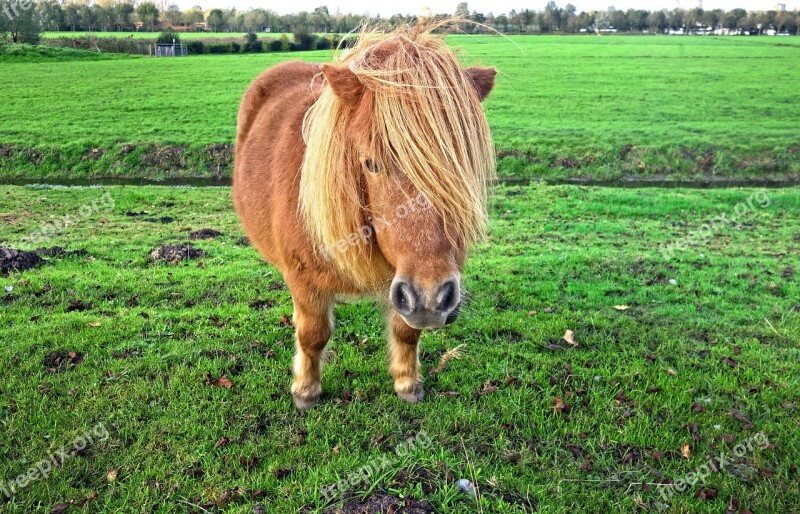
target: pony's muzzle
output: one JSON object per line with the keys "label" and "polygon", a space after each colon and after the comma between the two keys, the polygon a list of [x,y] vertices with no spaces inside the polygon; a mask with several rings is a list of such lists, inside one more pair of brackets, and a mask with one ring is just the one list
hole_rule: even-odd
{"label": "pony's muzzle", "polygon": [[403,318],[409,326],[419,329],[429,328],[439,328],[447,324],[454,322],[458,315],[460,304],[460,286],[458,278],[450,278],[435,287],[429,289],[421,287],[411,279],[396,276],[390,288],[390,302],[392,306]]}

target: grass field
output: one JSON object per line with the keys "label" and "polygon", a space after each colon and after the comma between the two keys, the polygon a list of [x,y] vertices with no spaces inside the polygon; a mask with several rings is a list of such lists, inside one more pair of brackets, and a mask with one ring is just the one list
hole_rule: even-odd
{"label": "grass field", "polygon": [[[800,252],[800,197],[797,190],[633,190],[559,186],[501,187],[493,202],[489,241],[475,249],[464,274],[471,299],[456,324],[422,336],[427,398],[411,406],[396,399],[385,367],[381,312],[368,301],[340,304],[320,405],[301,416],[293,409],[288,389],[292,350],[291,302],[278,272],[237,241],[241,235],[225,188],[110,187],[106,188],[0,187],[0,241],[15,247],[45,223],[58,223],[55,236],[39,245],[86,251],[86,255],[54,256],[37,268],[0,277],[0,426],[0,487],[88,432],[96,436],[87,447],[7,500],[0,491],[0,512],[47,512],[66,503],[89,512],[299,512],[353,512],[401,498],[420,512],[708,512],[795,512],[798,504],[800,312],[797,256]],[[189,232],[206,227],[223,232],[214,239],[193,241],[208,256],[175,265],[150,263],[148,255],[159,244],[186,243]],[[700,483],[665,499],[655,484],[678,480],[723,454],[724,466]],[[729,218],[706,238],[666,262],[658,248],[686,236],[720,214]],[[379,471],[369,484],[355,481],[350,493],[327,502],[319,490],[380,459]],[[463,344],[464,357],[431,374],[442,353]],[[456,486],[462,478],[479,487],[480,507]],[[408,436],[427,443],[397,456]],[[231,381],[231,388],[212,386],[223,375]],[[560,338],[573,329],[577,348]]]}
{"label": "grass field", "polygon": [[[495,91],[485,105],[500,157],[500,175],[555,178],[571,177],[614,178],[629,176],[795,178],[800,174],[800,103],[796,91],[800,78],[798,38],[675,37],[641,36],[619,37],[575,36],[529,37],[456,36],[449,40],[462,50],[464,62],[496,66],[500,70]],[[178,59],[139,58],[97,62],[4,62],[0,80],[3,98],[0,108],[0,176],[71,177],[104,176],[229,176],[238,101],[250,81],[264,68],[284,60],[329,61],[329,51],[245,55],[200,56]]]}
{"label": "grass field", "polygon": [[[79,37],[89,35],[100,38],[125,38],[148,39],[157,39],[161,32],[90,32],[78,31],[74,32],[66,31],[56,32],[52,31],[42,33],[41,37],[47,39],[52,39],[62,37]],[[235,38],[244,39],[244,33],[238,32],[180,32],[180,38],[184,40],[203,39],[220,39]],[[264,33],[257,33],[258,39],[267,39],[278,38],[284,33]],[[287,33],[290,38],[292,34]]]}

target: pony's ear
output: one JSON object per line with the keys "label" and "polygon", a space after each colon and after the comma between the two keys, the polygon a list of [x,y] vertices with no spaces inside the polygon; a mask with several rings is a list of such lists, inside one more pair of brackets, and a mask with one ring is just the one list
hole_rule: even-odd
{"label": "pony's ear", "polygon": [[470,67],[465,70],[467,75],[471,80],[478,96],[481,101],[485,99],[493,89],[495,77],[497,72],[495,68],[479,67]]}
{"label": "pony's ear", "polygon": [[321,70],[326,80],[337,97],[346,102],[354,104],[358,102],[362,96],[364,91],[364,86],[355,74],[347,67],[328,64],[321,64]]}

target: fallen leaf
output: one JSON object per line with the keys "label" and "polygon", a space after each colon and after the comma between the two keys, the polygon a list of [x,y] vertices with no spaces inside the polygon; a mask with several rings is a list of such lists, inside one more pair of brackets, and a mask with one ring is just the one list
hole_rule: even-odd
{"label": "fallen leaf", "polygon": [[279,480],[280,480],[288,476],[293,471],[290,469],[281,468],[274,470],[272,473],[275,478]]}
{"label": "fallen leaf", "polygon": [[574,336],[574,332],[571,330],[567,330],[562,338],[564,340],[569,344],[574,347],[578,347],[579,346],[578,342],[575,341]]}
{"label": "fallen leaf", "polygon": [[230,441],[230,439],[226,436],[224,436],[217,441],[214,448],[218,448],[227,445]]}
{"label": "fallen leaf", "polygon": [[569,412],[571,408],[569,404],[565,403],[561,397],[557,397],[553,399],[553,408],[556,412],[560,413]]}
{"label": "fallen leaf", "polygon": [[249,471],[252,471],[257,465],[261,459],[258,457],[253,457],[247,458],[249,457],[241,456],[240,459],[240,463],[243,467]]}
{"label": "fallen leaf", "polygon": [[715,489],[707,488],[697,490],[696,497],[701,500],[710,500],[716,498],[719,492]]}
{"label": "fallen leaf", "polygon": [[630,309],[630,306],[626,305],[615,305],[614,307],[616,310],[623,311]]}
{"label": "fallen leaf", "polygon": [[223,375],[215,380],[208,380],[208,384],[212,386],[223,387],[229,389],[234,385],[227,376]]}
{"label": "fallen leaf", "polygon": [[70,505],[69,503],[60,503],[56,505],[50,510],[51,514],[60,514],[66,512]]}
{"label": "fallen leaf", "polygon": [[112,469],[107,472],[107,479],[109,482],[113,482],[117,480],[118,474],[118,470],[116,469]]}
{"label": "fallen leaf", "polygon": [[100,327],[101,325],[102,324],[98,321],[88,322],[88,326],[95,327]]}
{"label": "fallen leaf", "polygon": [[687,460],[691,460],[692,456],[691,450],[689,444],[687,443],[682,443],[680,448],[680,452],[683,457]]}
{"label": "fallen leaf", "polygon": [[734,359],[727,357],[725,357],[721,359],[722,363],[726,364],[732,368],[734,368],[738,367],[738,363]]}
{"label": "fallen leaf", "polygon": [[677,376],[677,371],[672,368],[666,368],[665,370],[669,375],[673,376]]}
{"label": "fallen leaf", "polygon": [[734,418],[744,424],[743,429],[746,430],[754,427],[751,421],[746,417],[739,411],[735,409],[732,409],[731,413]]}

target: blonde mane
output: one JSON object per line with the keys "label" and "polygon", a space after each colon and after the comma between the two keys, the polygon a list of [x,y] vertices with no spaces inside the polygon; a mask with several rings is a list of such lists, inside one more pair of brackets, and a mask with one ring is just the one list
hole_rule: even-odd
{"label": "blonde mane", "polygon": [[[425,195],[443,220],[449,241],[460,246],[468,246],[483,238],[487,221],[487,187],[495,177],[494,151],[489,129],[479,97],[469,77],[442,35],[433,33],[453,22],[446,20],[403,27],[386,33],[373,29],[362,30],[355,45],[338,56],[335,64],[349,68],[364,87],[364,97],[358,112],[334,94],[330,86],[323,82],[317,99],[303,120],[303,137],[306,144],[300,187],[300,215],[317,250],[331,249],[369,223],[365,214],[361,160],[368,156],[384,168],[401,171],[419,192]],[[375,244],[359,244],[341,252],[325,252],[343,274],[365,289],[380,287],[390,273]],[[367,149],[363,156],[357,148]]]}

